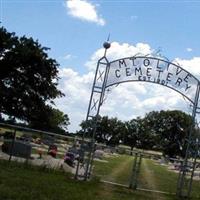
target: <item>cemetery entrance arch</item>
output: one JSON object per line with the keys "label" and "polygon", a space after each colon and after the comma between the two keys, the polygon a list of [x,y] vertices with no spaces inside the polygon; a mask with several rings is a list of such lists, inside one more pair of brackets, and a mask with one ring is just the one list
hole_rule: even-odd
{"label": "cemetery entrance arch", "polygon": [[[105,52],[103,57],[98,60],[96,71],[93,84],[86,120],[95,119],[95,123],[93,129],[92,146],[94,146],[94,137],[96,132],[97,118],[99,114],[100,110],[105,98],[105,93],[110,87],[114,85],[119,84],[126,82],[148,82],[158,84],[169,88],[179,93],[185,97],[193,106],[192,117],[193,123],[189,130],[187,147],[186,156],[183,163],[183,167],[180,171],[177,187],[177,196],[190,196],[191,186],[192,186],[193,172],[191,174],[189,182],[188,181],[186,185],[186,169],[188,164],[188,160],[191,144],[191,137],[195,121],[196,114],[198,105],[199,94],[200,90],[200,83],[198,79],[189,72],[184,69],[179,65],[171,62],[161,57],[153,56],[140,56],[136,55],[131,57],[121,58],[110,62],[107,58],[106,53],[110,45],[107,41],[104,44]],[[92,160],[92,149],[89,155],[89,159],[86,170],[85,176],[86,180],[90,171]]]}

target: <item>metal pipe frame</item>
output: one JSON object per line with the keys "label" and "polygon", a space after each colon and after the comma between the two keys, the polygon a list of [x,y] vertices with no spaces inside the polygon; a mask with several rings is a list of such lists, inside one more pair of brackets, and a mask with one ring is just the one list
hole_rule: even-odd
{"label": "metal pipe frame", "polygon": [[[85,175],[84,180],[88,180],[86,179],[90,178],[91,171],[92,169],[92,165],[94,156],[95,146],[95,138],[97,126],[98,119],[100,108],[102,104],[105,91],[105,82],[106,82],[108,65],[106,63],[106,70],[102,86],[102,90],[100,94],[100,99],[98,104],[97,113],[96,111],[96,116],[93,117],[94,121],[93,132],[91,140],[91,147],[88,157],[88,161],[86,167]],[[93,89],[92,93],[96,92]],[[91,107],[91,104],[90,105]]]}
{"label": "metal pipe frame", "polygon": [[[195,123],[196,114],[197,110],[198,103],[200,90],[200,84],[198,81],[198,83],[195,96],[195,101],[193,106],[192,117],[192,123],[189,130],[188,137],[186,152],[185,158],[183,162],[182,166],[179,173],[179,176],[177,184],[177,196],[181,198],[190,198],[191,191],[192,187],[193,176],[195,168],[196,162],[196,160],[193,164],[193,166],[189,182],[189,185],[187,182],[186,175],[188,164],[188,160],[190,155],[192,138],[192,134],[194,129]],[[187,193],[184,193],[185,192]]]}
{"label": "metal pipe frame", "polygon": [[[105,89],[111,86],[119,84],[123,82],[118,82],[111,85],[106,85],[107,81],[109,72],[109,70],[111,63],[118,61],[120,59],[109,62],[106,57],[106,49],[103,57],[100,59],[98,61],[91,93],[86,119],[86,123],[89,119],[94,119],[93,130],[91,141],[91,148],[89,152],[87,166],[86,164],[86,169],[85,173],[84,180],[87,180],[90,176],[92,168],[93,161],[95,148],[95,137],[97,126],[98,118],[100,110],[100,108],[103,103],[104,96],[105,92]],[[188,194],[184,195],[184,186],[186,178],[186,169],[188,164],[188,160],[191,146],[192,134],[194,128],[196,113],[197,113],[199,96],[200,90],[200,83],[198,79],[188,72],[181,67],[175,64],[165,60],[160,59],[160,58],[144,56],[136,56],[134,57],[143,58],[150,58],[162,61],[175,66],[179,67],[189,74],[196,80],[197,80],[197,87],[195,96],[194,101],[190,98],[184,94],[172,87],[168,86],[167,87],[181,94],[182,95],[193,104],[192,119],[192,124],[190,127],[188,136],[188,140],[185,158],[183,162],[183,169],[180,169],[179,176],[177,183],[177,196],[181,197],[185,196],[189,198],[191,193],[192,183],[195,166],[194,167],[193,165],[193,170],[190,178],[189,185],[187,185],[187,193]],[[98,73],[100,73],[100,77],[102,80],[100,87],[96,85],[98,78],[99,80]],[[100,69],[101,65],[104,65],[104,73],[101,73]],[[86,129],[85,129],[83,135],[82,140],[84,143],[85,137]],[[100,98],[96,99],[95,99],[94,95],[98,93]],[[129,82],[132,80],[127,80],[129,81],[122,81],[125,82]],[[95,111],[92,115],[92,110],[93,112],[95,107]],[[76,178],[78,174],[78,168],[77,171]],[[136,80],[131,81],[134,82],[138,80]],[[121,58],[124,59],[126,58]],[[160,83],[155,83],[158,84]],[[93,102],[93,107],[92,105]],[[195,165],[195,161],[194,164]]]}
{"label": "metal pipe frame", "polygon": [[[89,103],[86,119],[86,123],[89,119],[93,119],[94,121],[92,133],[92,137],[90,141],[91,147],[88,155],[88,159],[86,164],[86,168],[84,178],[84,180],[86,180],[90,177],[94,155],[95,147],[95,138],[97,126],[98,118],[100,110],[100,108],[103,103],[103,102],[108,74],[109,68],[109,63],[106,57],[106,50],[105,53],[103,57],[98,60],[97,66],[93,83],[92,90]],[[84,131],[82,138],[82,142],[84,142],[85,138],[86,130],[85,128]],[[75,178],[77,178],[79,173],[78,165],[77,164],[76,175],[75,173]],[[97,97],[94,96],[97,95]]]}

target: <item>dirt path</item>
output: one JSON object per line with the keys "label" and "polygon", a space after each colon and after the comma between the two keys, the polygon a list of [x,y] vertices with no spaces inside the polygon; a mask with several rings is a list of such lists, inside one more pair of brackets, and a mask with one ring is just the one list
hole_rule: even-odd
{"label": "dirt path", "polygon": [[[112,172],[103,178],[106,182],[107,181],[124,184],[129,184],[128,181],[128,176],[130,177],[131,173],[130,166],[132,169],[133,161],[133,157],[131,157],[126,159],[118,165],[114,166]],[[146,159],[143,159],[142,162],[142,166],[143,170],[140,172],[144,173],[142,174],[143,182],[144,180],[146,187],[144,188],[151,190],[157,190],[157,184],[154,172],[150,167]],[[104,184],[102,186],[100,194],[103,193],[101,194],[108,196],[111,200],[113,197],[113,185],[111,184]],[[157,192],[151,192],[145,191],[146,194],[150,195],[150,199],[159,200],[166,200],[166,198],[164,194]],[[125,183],[126,178],[124,179],[121,177],[126,176],[127,178],[127,182]],[[120,193],[119,196],[120,198]]]}
{"label": "dirt path", "polygon": [[[143,173],[144,173],[143,176],[149,187],[149,188],[146,189],[156,190],[157,186],[157,184],[155,180],[154,175],[152,172],[152,171],[149,167],[146,159],[143,159],[142,162],[142,164],[144,168]],[[152,192],[152,196],[156,199],[154,200],[161,200],[159,199],[165,200],[165,198],[162,194],[158,193],[156,193]]]}
{"label": "dirt path", "polygon": [[[107,181],[118,183],[122,182],[117,180],[118,177],[123,175],[124,173],[124,171],[129,170],[130,172],[130,173],[132,172],[128,169],[131,167],[132,167],[133,157],[128,157],[128,158],[119,164],[114,167],[111,173],[103,178],[106,182]],[[109,184],[105,184],[104,183],[102,192],[108,196],[109,196],[111,200],[113,196],[112,194],[113,190],[113,185]],[[129,175],[131,176],[131,174]],[[129,184],[128,182],[127,184]]]}
{"label": "dirt path", "polygon": [[[113,169],[111,174],[109,174],[108,178],[114,180],[119,176],[122,174],[124,174],[124,171],[129,169],[130,165],[131,167],[132,165],[133,158],[131,157],[127,158],[124,162],[120,163],[120,165],[118,165]],[[129,172],[131,173],[131,171]],[[131,174],[129,175],[131,176]]]}

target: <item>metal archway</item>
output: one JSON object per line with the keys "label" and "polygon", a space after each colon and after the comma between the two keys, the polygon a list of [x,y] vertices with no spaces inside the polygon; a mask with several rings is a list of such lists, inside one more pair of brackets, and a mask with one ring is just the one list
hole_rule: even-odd
{"label": "metal archway", "polygon": [[[179,175],[177,186],[177,196],[182,197],[190,197],[191,190],[193,177],[195,166],[193,166],[193,171],[191,172],[189,182],[186,178],[186,170],[187,170],[189,154],[191,146],[192,134],[195,122],[196,113],[197,113],[198,104],[200,89],[200,83],[198,79],[180,66],[176,64],[164,59],[159,57],[147,56],[135,56],[124,58],[119,59],[109,62],[106,56],[107,49],[110,48],[110,44],[107,42],[104,43],[105,52],[103,57],[98,60],[96,71],[93,84],[92,89],[86,120],[94,119],[93,134],[91,141],[92,146],[89,155],[89,159],[86,167],[85,178],[86,181],[90,175],[93,159],[93,151],[94,151],[96,127],[99,113],[102,105],[104,101],[105,93],[106,89],[114,85],[119,84],[126,82],[133,82],[137,81],[148,82],[162,85],[171,89],[179,93],[192,103],[193,107],[192,116],[192,125],[189,130],[187,147],[186,154],[185,158],[183,162],[183,166],[180,170]],[[192,164],[196,165],[196,161]]]}

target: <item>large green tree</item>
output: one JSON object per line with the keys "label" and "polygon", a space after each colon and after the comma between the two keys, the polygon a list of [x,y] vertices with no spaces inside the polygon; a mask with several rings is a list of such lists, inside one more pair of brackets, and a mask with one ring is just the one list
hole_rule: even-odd
{"label": "large green tree", "polygon": [[[125,126],[124,123],[116,118],[108,118],[108,116],[102,116],[104,117],[99,116],[98,118],[96,130],[95,139],[98,141],[96,142],[105,143],[109,145],[114,145],[119,144],[120,139],[123,137],[123,130]],[[84,130],[85,132],[85,136],[91,137],[93,133],[93,129],[95,122],[94,118],[90,120],[86,121],[85,120],[81,122],[80,127],[81,125],[81,131],[78,133],[83,133]]]}
{"label": "large green tree", "polygon": [[[45,130],[45,126],[41,127],[42,122],[46,125],[46,129],[52,130],[51,126],[58,127],[61,122],[67,125],[69,120],[65,120],[69,117],[61,112],[51,107],[54,103],[53,101],[56,97],[60,97],[64,95],[57,87],[59,78],[58,75],[58,63],[53,59],[48,56],[47,52],[49,48],[44,47],[32,38],[23,37],[19,37],[14,33],[8,32],[4,27],[0,27],[0,112],[4,114],[27,122],[35,128],[41,128]],[[54,121],[60,119],[59,123]]]}
{"label": "large green tree", "polygon": [[[142,137],[140,139],[143,147],[147,148],[152,149],[162,150],[164,154],[171,156],[169,157],[177,156],[175,155],[183,156],[185,155],[186,143],[188,132],[192,122],[192,120],[191,116],[181,111],[175,110],[171,111],[162,111],[158,112],[154,111],[149,113],[143,118],[143,122],[144,130],[140,133]],[[143,139],[148,137],[148,140]]]}
{"label": "large green tree", "polygon": [[36,41],[31,38],[24,37],[18,37],[13,33],[9,33],[5,28],[1,27],[0,30],[0,109],[2,113],[24,120],[29,121],[32,115],[35,111],[39,110],[44,107],[47,101],[52,103],[52,100],[63,95],[57,88],[58,82],[58,63],[53,59],[49,58],[47,52],[48,48],[42,46]]}
{"label": "large green tree", "polygon": [[59,133],[60,134],[64,134],[67,130],[68,125],[70,124],[68,115],[57,109],[53,108],[49,107],[51,106],[46,106],[44,109],[37,114],[36,114],[35,118],[33,117],[29,124],[31,126],[29,127],[36,128],[42,130]]}
{"label": "large green tree", "polygon": [[131,155],[132,153],[133,148],[138,146],[139,142],[139,118],[135,119],[133,119],[129,121],[125,122],[125,129],[124,134],[125,132],[123,139],[124,144],[125,144],[131,147]]}
{"label": "large green tree", "polygon": [[[147,114],[142,118],[138,118],[125,122],[120,121],[116,118],[108,118],[107,116],[101,117],[100,116],[98,120],[95,138],[99,142],[105,143],[109,145],[116,145],[120,143],[120,141],[129,146],[130,146],[132,150],[135,146],[137,148],[158,150],[162,151],[166,155],[172,157],[176,156],[180,156],[184,157],[187,143],[186,139],[187,139],[188,132],[192,122],[191,116],[181,111],[174,110],[172,111],[153,111]],[[85,129],[86,135],[91,136],[92,134],[94,120],[89,120],[88,122],[84,121],[81,124],[82,130]]]}

